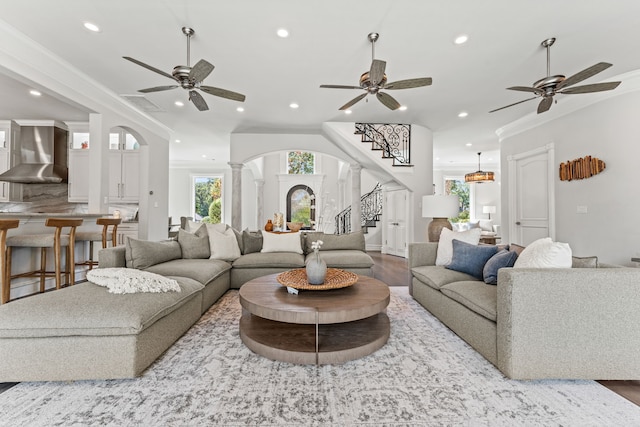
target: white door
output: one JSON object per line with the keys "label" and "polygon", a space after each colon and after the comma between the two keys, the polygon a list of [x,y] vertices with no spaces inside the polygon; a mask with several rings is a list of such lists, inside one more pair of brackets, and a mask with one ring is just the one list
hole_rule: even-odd
{"label": "white door", "polygon": [[386,237],[385,241],[386,253],[388,254],[406,257],[407,251],[407,203],[407,190],[398,190],[386,192],[386,202],[384,207],[385,217]]}
{"label": "white door", "polygon": [[554,217],[554,200],[553,148],[551,144],[543,148],[509,157],[510,185],[510,241],[525,246],[540,238],[547,237],[555,238]]}

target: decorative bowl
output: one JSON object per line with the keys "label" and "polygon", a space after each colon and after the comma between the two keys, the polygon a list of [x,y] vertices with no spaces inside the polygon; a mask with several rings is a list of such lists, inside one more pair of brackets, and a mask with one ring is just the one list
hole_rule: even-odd
{"label": "decorative bowl", "polygon": [[288,229],[292,232],[298,232],[304,225],[304,223],[302,222],[287,222],[286,224]]}

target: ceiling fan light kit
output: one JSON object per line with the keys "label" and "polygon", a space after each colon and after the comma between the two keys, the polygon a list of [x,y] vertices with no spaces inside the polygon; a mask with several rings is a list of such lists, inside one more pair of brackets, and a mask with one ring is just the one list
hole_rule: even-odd
{"label": "ceiling fan light kit", "polygon": [[541,97],[542,99],[537,108],[538,114],[548,111],[552,105],[556,94],[572,94],[589,93],[613,90],[622,82],[607,82],[570,87],[599,73],[612,66],[612,64],[604,62],[600,62],[577,73],[567,78],[563,75],[551,75],[550,64],[550,48],[555,42],[556,38],[548,38],[541,42],[541,46],[546,49],[547,59],[547,76],[535,82],[531,87],[527,86],[517,86],[506,88],[512,90],[532,93],[536,96],[509,105],[492,110],[491,113],[504,109]]}
{"label": "ceiling fan light kit", "polygon": [[375,59],[375,43],[379,38],[379,33],[369,33],[368,38],[372,46],[372,62],[369,70],[361,74],[359,81],[359,86],[339,85],[320,85],[320,88],[345,89],[359,89],[366,92],[351,100],[338,109],[343,111],[347,110],[352,106],[363,99],[369,94],[374,95],[385,106],[391,110],[396,110],[401,107],[401,104],[391,96],[385,92],[381,92],[381,90],[391,90],[406,89],[432,85],[432,78],[420,78],[410,79],[387,83],[387,76],[385,73],[386,65],[385,61]]}
{"label": "ceiling fan light kit", "polygon": [[481,152],[478,152],[478,171],[465,174],[465,183],[481,183],[494,182],[494,172],[482,171],[480,167],[480,160]]}
{"label": "ceiling fan light kit", "polygon": [[213,71],[214,66],[204,59],[199,60],[192,68],[190,65],[190,41],[196,31],[189,27],[182,27],[182,32],[187,38],[187,65],[178,65],[174,67],[171,74],[165,72],[131,57],[123,57],[123,58],[140,66],[163,76],[171,79],[178,83],[173,85],[161,86],[138,90],[138,92],[147,93],[170,90],[180,87],[189,91],[189,99],[196,107],[200,111],[207,111],[209,108],[205,100],[197,90],[200,90],[211,95],[242,102],[246,99],[245,95],[216,87],[202,85],[203,80]]}

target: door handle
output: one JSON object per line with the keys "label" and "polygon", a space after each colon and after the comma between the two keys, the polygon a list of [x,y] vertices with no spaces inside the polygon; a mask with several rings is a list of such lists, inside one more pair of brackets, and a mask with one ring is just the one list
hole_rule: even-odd
{"label": "door handle", "polygon": [[521,225],[521,223],[522,222],[518,221],[514,224],[519,225]]}

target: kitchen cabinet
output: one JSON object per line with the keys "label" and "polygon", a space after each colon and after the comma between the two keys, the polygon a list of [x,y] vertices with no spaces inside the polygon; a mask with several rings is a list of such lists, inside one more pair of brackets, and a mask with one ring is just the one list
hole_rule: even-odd
{"label": "kitchen cabinet", "polygon": [[121,246],[125,245],[127,237],[138,239],[138,222],[123,222],[118,226],[116,236],[116,245]]}
{"label": "kitchen cabinet", "polygon": [[[0,121],[0,173],[3,173],[15,165],[14,157],[16,148],[15,145],[19,138],[19,125],[12,121]],[[21,188],[21,184],[11,183],[0,181],[0,202],[18,201],[22,199]]]}
{"label": "kitchen cabinet", "polygon": [[139,152],[134,150],[112,150],[109,154],[109,198],[110,202],[116,202],[137,203],[139,200]]}
{"label": "kitchen cabinet", "polygon": [[89,180],[90,173],[89,156],[89,151],[85,149],[86,150],[70,150],[68,159],[69,163],[68,170],[68,202],[87,203],[88,201],[89,191],[90,187]]}

